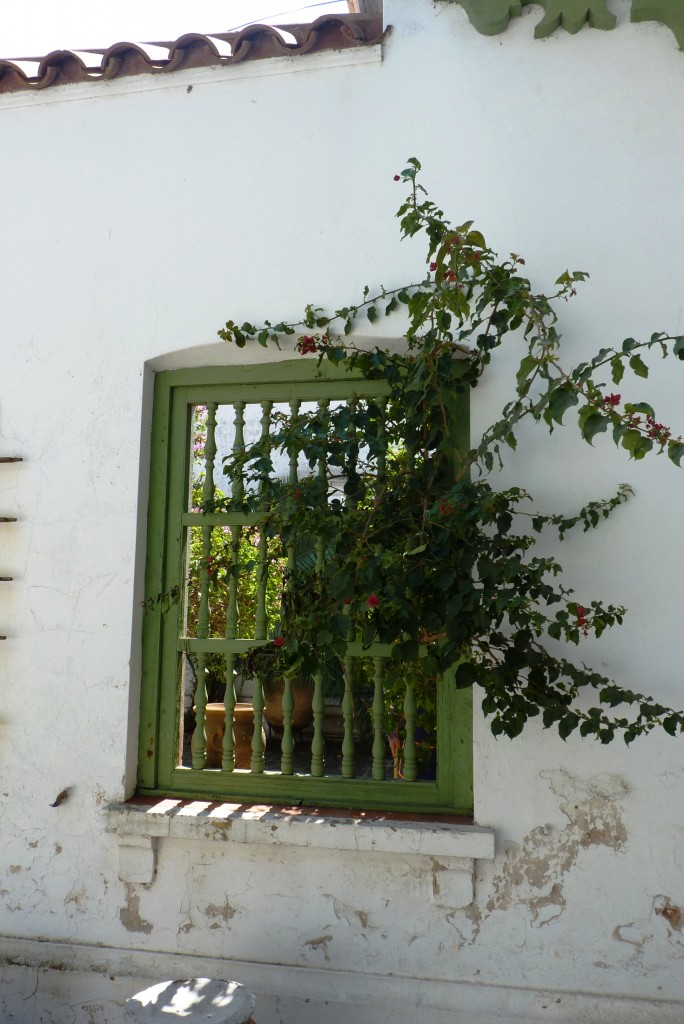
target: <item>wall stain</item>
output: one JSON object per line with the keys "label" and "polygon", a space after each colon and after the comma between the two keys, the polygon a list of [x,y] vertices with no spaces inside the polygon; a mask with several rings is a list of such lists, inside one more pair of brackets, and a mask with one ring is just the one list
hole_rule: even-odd
{"label": "wall stain", "polygon": [[330,957],[328,951],[328,944],[332,941],[333,935],[327,934],[304,942],[304,946],[314,950],[320,949],[323,952],[325,961],[330,961]]}
{"label": "wall stain", "polygon": [[671,928],[680,933],[684,927],[684,908],[683,908],[672,903],[669,897],[659,895],[654,900],[653,907],[655,914],[664,918],[668,923]]}
{"label": "wall stain", "polygon": [[[227,902],[224,905],[210,904],[206,906],[204,912],[207,917],[212,918],[221,919],[225,925],[234,917],[237,911],[232,905]],[[221,927],[219,920],[215,920],[210,926],[211,929],[217,929]]]}
{"label": "wall stain", "polygon": [[[663,954],[680,960],[684,954],[684,937],[681,933],[684,928],[684,908],[673,903],[669,896],[659,894],[653,897],[650,918],[644,918],[616,926],[612,934],[614,940],[631,945],[633,949],[633,959],[636,963],[642,958],[646,946],[654,942],[659,945]],[[657,922],[658,917],[665,922],[665,928]],[[670,948],[663,947],[663,938]]]}
{"label": "wall stain", "polygon": [[151,922],[147,921],[140,916],[139,910],[140,896],[134,893],[134,885],[131,883],[125,883],[126,901],[126,905],[119,910],[119,917],[122,924],[129,932],[142,932],[148,934],[152,932],[153,926]]}
{"label": "wall stain", "polygon": [[64,900],[64,906],[67,907],[72,903],[78,912],[83,913],[86,911],[86,904],[88,900],[88,895],[84,883],[78,889],[74,888],[68,893]]}
{"label": "wall stain", "polygon": [[369,916],[368,912],[351,907],[337,899],[329,893],[323,895],[332,901],[332,906],[335,916],[338,921],[346,921],[349,926],[354,929],[358,929],[359,923],[364,930],[369,928]]}
{"label": "wall stain", "polygon": [[504,864],[491,882],[491,890],[481,917],[478,910],[465,913],[472,926],[470,938],[462,932],[464,941],[473,942],[478,936],[482,923],[494,912],[520,906],[529,912],[531,926],[541,927],[558,919],[566,908],[566,901],[563,890],[565,878],[574,867],[583,850],[602,846],[615,853],[623,853],[627,840],[627,832],[621,816],[620,802],[628,792],[627,784],[618,776],[604,774],[583,780],[561,769],[541,773],[541,777],[548,780],[553,793],[560,798],[559,806],[569,823],[560,830],[544,825],[532,829],[520,843],[511,843],[506,850]]}

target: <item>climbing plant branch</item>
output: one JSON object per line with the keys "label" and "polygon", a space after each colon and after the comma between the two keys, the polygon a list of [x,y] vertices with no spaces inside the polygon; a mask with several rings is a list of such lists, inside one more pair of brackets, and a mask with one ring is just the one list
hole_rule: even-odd
{"label": "climbing plant branch", "polygon": [[[277,652],[284,674],[300,668],[311,674],[344,657],[350,642],[391,644],[391,676],[412,678],[419,703],[430,705],[437,676],[451,669],[456,687],[480,686],[493,733],[516,736],[534,716],[565,738],[575,731],[607,743],[620,733],[627,742],[659,726],[672,735],[684,729],[684,715],[555,652],[554,641],[576,644],[623,622],[625,608],[578,596],[563,584],[563,570],[556,558],[535,556],[534,545],[543,530],[556,529],[560,539],[579,525],[586,533],[608,518],[633,493],[628,485],[571,513],[545,514],[534,511],[531,497],[522,487],[495,488],[493,471],[518,444],[518,427],[526,419],[554,431],[574,412],[581,437],[589,443],[604,431],[636,461],[660,453],[680,467],[684,444],[645,401],[626,402],[601,379],[607,375],[617,388],[627,372],[646,379],[649,354],[684,360],[684,338],[658,332],[642,343],[631,338],[575,366],[565,366],[555,308],[588,276],[583,272],[563,272],[550,295],[535,293],[516,252],[501,260],[470,221],[453,227],[419,181],[420,163],[414,157],[394,180],[409,187],[398,213],[403,237],[426,236],[426,271],[416,282],[395,288],[365,289],[359,302],[330,311],[311,303],[298,321],[266,320],[260,325],[228,321],[219,336],[239,346],[292,344],[296,353],[348,370],[351,378],[380,382],[384,398],[357,398],[342,405],[275,413],[272,432],[226,460],[225,471],[255,485],[225,507],[260,514],[263,529],[286,550],[301,533],[317,538],[317,571],[289,568]],[[525,346],[508,403],[472,449],[458,444],[457,413],[503,343]],[[402,308],[409,320],[401,350],[357,344],[358,329]],[[277,451],[303,457],[312,474],[268,496]],[[337,492],[328,490],[330,478],[340,481]]]}

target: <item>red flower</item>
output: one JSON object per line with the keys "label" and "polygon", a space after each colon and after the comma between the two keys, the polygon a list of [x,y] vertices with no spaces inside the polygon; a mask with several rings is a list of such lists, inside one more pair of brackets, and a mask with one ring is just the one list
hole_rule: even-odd
{"label": "red flower", "polygon": [[604,396],[603,400],[603,404],[611,406],[616,406],[620,403],[621,399],[621,394],[612,394],[608,396]]}
{"label": "red flower", "polygon": [[393,181],[394,179],[395,183],[396,181],[400,181],[400,175],[396,174],[395,173]]}
{"label": "red flower", "polygon": [[274,638],[273,642],[274,646],[278,647],[282,647],[284,643],[284,638],[281,636],[277,636],[279,637]]}
{"label": "red flower", "polygon": [[429,270],[433,272],[437,269],[437,263],[435,262],[431,262],[429,266]]}
{"label": "red flower", "polygon": [[350,605],[351,603],[351,599],[344,599],[344,605]]}
{"label": "red flower", "polygon": [[580,605],[577,605],[576,612],[578,629],[579,627],[586,638],[589,635],[588,624],[586,617],[587,609]]}
{"label": "red flower", "polygon": [[311,354],[318,351],[316,340],[313,336],[303,336],[297,344],[297,348],[300,354]]}
{"label": "red flower", "polygon": [[376,607],[379,603],[379,599],[376,594],[371,594],[366,600],[367,605],[371,608]]}

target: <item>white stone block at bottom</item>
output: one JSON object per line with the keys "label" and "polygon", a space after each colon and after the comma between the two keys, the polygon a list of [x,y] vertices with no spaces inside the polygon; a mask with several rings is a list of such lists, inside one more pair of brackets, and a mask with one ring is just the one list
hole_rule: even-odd
{"label": "white stone block at bottom", "polygon": [[164,981],[138,993],[126,1002],[125,1019],[130,1024],[148,1024],[170,1022],[174,1019],[183,1020],[188,1024],[248,1024],[255,1004],[255,995],[237,982],[205,978],[195,978],[182,981]]}

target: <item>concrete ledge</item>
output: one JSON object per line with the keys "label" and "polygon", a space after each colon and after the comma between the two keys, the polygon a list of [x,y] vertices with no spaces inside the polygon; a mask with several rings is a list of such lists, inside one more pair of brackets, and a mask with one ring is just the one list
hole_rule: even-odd
{"label": "concrete ledge", "polygon": [[278,845],[449,858],[451,866],[466,869],[469,865],[457,865],[453,860],[493,859],[495,846],[494,830],[473,825],[455,824],[426,820],[401,820],[388,815],[380,819],[302,812],[271,807],[163,799],[153,804],[126,803],[110,805],[106,810],[108,831],[120,837],[139,837],[226,841],[264,845]]}

